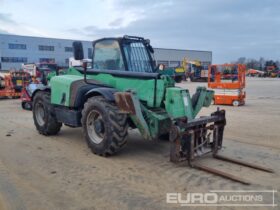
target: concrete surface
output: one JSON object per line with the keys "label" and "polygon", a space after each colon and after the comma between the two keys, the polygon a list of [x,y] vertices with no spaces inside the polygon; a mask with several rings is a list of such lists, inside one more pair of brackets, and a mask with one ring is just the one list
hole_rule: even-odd
{"label": "concrete surface", "polygon": [[[179,204],[166,204],[166,193],[179,192],[207,192],[211,190],[277,190],[275,201],[278,205],[275,209],[279,209],[280,167],[280,133],[280,79],[249,78],[247,85],[247,96],[246,105],[242,107],[220,106],[227,110],[227,124],[225,133],[223,154],[263,165],[274,169],[275,173],[271,174],[208,158],[201,160],[204,164],[226,171],[251,181],[253,185],[247,186],[201,171],[189,168],[185,165],[175,165],[169,162],[169,145],[167,141],[162,141],[155,143],[142,140],[140,135],[134,131],[130,132],[128,145],[117,155],[109,158],[105,158],[93,155],[87,147],[80,128],[73,129],[64,126],[58,136],[46,137],[38,134],[33,124],[32,113],[21,109],[19,100],[0,100],[0,209],[25,209],[29,210],[70,209],[169,209],[179,207]],[[255,209],[255,207],[200,207],[195,209]],[[179,85],[194,91],[195,87],[202,83],[191,83],[187,82]],[[217,108],[213,105],[211,108],[202,110],[201,115],[206,115]],[[273,209],[270,207],[263,207],[260,209]],[[269,200],[271,195],[264,198]]]}

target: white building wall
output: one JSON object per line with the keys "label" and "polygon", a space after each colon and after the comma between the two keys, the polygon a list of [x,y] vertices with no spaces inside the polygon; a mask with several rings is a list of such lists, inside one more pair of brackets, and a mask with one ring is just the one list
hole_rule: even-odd
{"label": "white building wall", "polygon": [[205,51],[187,50],[169,49],[159,48],[155,48],[155,55],[154,55],[157,61],[157,63],[164,63],[165,65],[166,61],[168,61],[168,65],[171,66],[178,62],[182,62],[184,58],[185,58],[190,61],[198,60],[202,62],[202,65],[208,65],[212,63],[212,52],[210,51]]}
{"label": "white building wall", "polygon": [[[0,70],[9,70],[13,68],[20,69],[22,62],[3,62],[3,58],[11,57],[20,58],[27,58],[27,63],[36,63],[40,62],[40,58],[53,58],[59,66],[68,66],[68,63],[66,59],[69,59],[69,57],[73,57],[73,52],[65,52],[65,47],[72,47],[73,40],[60,39],[35,37],[23,36],[4,34],[0,34],[0,62],[1,66]],[[155,48],[155,59],[158,63],[162,61],[166,62],[170,66],[176,66],[178,62],[181,62],[185,57],[189,60],[200,60],[204,64],[211,64],[212,60],[212,52],[208,51],[182,50],[172,49]],[[84,48],[84,54],[87,59],[88,56],[88,49],[92,47],[92,41],[82,41]],[[26,49],[10,49],[8,44],[22,44],[26,45]],[[43,51],[39,50],[39,45],[50,46],[54,46],[54,51]]]}
{"label": "white building wall", "polygon": [[[73,57],[73,52],[66,52],[64,47],[72,47],[73,40],[55,39],[49,38],[29,37],[25,36],[9,35],[4,35],[0,34],[0,54],[1,70],[8,70],[13,68],[18,69],[21,67],[22,62],[10,63],[12,62],[3,62],[2,58],[13,57],[23,58],[27,58],[27,63],[36,63],[40,62],[40,59],[45,58],[53,58],[58,65],[63,66],[68,66],[68,62],[65,60],[70,58],[68,57]],[[84,53],[85,57],[88,57],[88,48],[92,48],[92,42],[88,41],[83,41]],[[9,49],[9,44],[25,44],[27,49]],[[39,50],[39,45],[48,46],[54,46],[54,51],[43,51]]]}

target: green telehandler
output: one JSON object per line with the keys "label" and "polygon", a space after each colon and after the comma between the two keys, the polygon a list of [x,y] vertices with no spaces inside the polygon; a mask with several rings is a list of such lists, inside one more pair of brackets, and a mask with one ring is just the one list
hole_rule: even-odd
{"label": "green telehandler", "polygon": [[[33,117],[35,125],[39,133],[45,135],[55,135],[60,131],[62,124],[72,127],[82,127],[84,136],[90,149],[95,154],[103,156],[113,155],[126,145],[129,127],[138,129],[145,140],[155,140],[164,135],[169,135],[170,145],[170,160],[176,162],[187,160],[190,166],[214,173],[224,177],[245,183],[247,182],[237,177],[197,164],[194,159],[212,152],[214,157],[223,158],[217,151],[222,148],[224,127],[226,123],[224,110],[218,110],[209,116],[196,118],[202,107],[208,107],[211,103],[214,92],[203,87],[198,87],[195,94],[191,97],[189,91],[175,86],[174,80],[154,66],[153,49],[149,40],[140,37],[126,36],[117,38],[103,38],[93,42],[93,49],[92,68],[88,68],[86,62],[80,67],[70,67],[61,75],[55,75],[51,77],[48,85],[37,90],[32,94],[33,108]],[[73,42],[74,58],[79,61],[84,59],[82,42]]]}

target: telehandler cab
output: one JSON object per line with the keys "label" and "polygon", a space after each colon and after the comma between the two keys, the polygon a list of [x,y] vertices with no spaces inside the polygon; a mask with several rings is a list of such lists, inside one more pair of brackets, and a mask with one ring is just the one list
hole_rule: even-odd
{"label": "telehandler cab", "polygon": [[[154,66],[153,49],[149,40],[140,37],[130,36],[126,36],[118,38],[103,38],[93,42],[93,48],[92,69],[88,69],[85,62],[83,67],[71,67],[62,75],[53,76],[50,80],[49,85],[34,92],[33,96],[33,116],[35,125],[40,134],[47,135],[55,135],[60,131],[62,124],[72,127],[82,127],[84,136],[93,153],[104,156],[111,155],[115,153],[125,145],[127,141],[128,127],[137,128],[145,140],[157,140],[161,135],[169,134],[169,139],[171,143],[170,160],[176,162],[183,160],[188,160],[190,166],[202,169],[240,182],[247,183],[241,179],[225,173],[196,164],[193,160],[208,153],[213,153],[214,157],[223,157],[217,155],[218,150],[222,148],[224,126],[226,122],[224,110],[218,110],[209,116],[196,118],[202,107],[208,107],[211,103],[214,92],[203,87],[198,87],[196,93],[191,97],[189,91],[175,86],[174,80]],[[75,60],[84,60],[83,49],[81,42],[73,42]]]}

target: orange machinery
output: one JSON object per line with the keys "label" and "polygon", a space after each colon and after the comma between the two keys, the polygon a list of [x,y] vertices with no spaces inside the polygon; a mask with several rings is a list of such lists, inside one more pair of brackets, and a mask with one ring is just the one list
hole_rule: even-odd
{"label": "orange machinery", "polygon": [[17,98],[21,96],[21,92],[23,88],[24,87],[29,83],[31,78],[29,74],[29,73],[21,71],[11,71],[1,79],[0,80],[0,97],[6,97]]}
{"label": "orange machinery", "polygon": [[224,64],[222,65],[210,65],[208,72],[208,87],[213,89],[215,91],[214,98],[214,104],[219,105],[231,105],[235,106],[244,105],[245,103],[246,92],[244,91],[245,87],[245,82],[246,66],[241,64]]}

